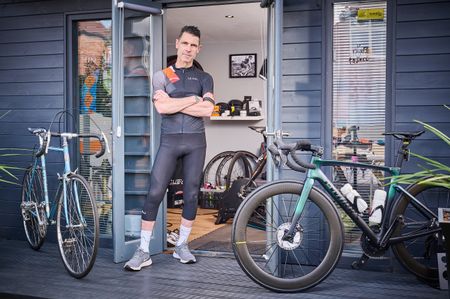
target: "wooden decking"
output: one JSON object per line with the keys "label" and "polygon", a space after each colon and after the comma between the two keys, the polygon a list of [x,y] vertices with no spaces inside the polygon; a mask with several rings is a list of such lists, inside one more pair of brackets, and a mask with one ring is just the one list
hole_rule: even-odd
{"label": "wooden decking", "polygon": [[337,269],[321,284],[301,294],[285,294],[275,293],[258,286],[243,273],[234,259],[199,256],[198,263],[191,265],[182,265],[168,254],[153,255],[153,265],[138,272],[127,272],[122,269],[123,264],[113,264],[112,259],[112,250],[101,248],[96,263],[91,273],[83,279],[77,280],[68,275],[64,268],[55,244],[46,243],[39,252],[33,251],[25,241],[0,240],[0,298],[25,298],[29,297],[50,298],[156,298],[256,298],[378,298],[448,298],[448,292],[431,288],[415,279],[412,275],[405,273],[391,273],[344,269]]}

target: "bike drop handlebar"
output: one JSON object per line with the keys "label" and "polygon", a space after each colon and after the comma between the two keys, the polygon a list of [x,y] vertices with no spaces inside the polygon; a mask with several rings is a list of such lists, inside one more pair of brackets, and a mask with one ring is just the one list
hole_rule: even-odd
{"label": "bike drop handlebar", "polygon": [[73,138],[93,138],[99,140],[101,146],[100,150],[93,154],[98,158],[102,156],[105,152],[106,145],[106,141],[104,135],[90,134],[65,133],[50,132],[43,128],[28,128],[29,132],[39,137],[40,139],[40,147],[36,154],[36,157],[39,157],[47,153],[49,144],[50,136],[57,137],[66,137],[70,139]]}
{"label": "bike drop handlebar", "polygon": [[[273,144],[268,147],[268,150],[271,152],[275,165],[279,166],[282,160],[284,160],[287,166],[292,169],[299,172],[304,172],[308,169],[314,169],[317,167],[315,165],[301,160],[296,153],[297,150],[306,151],[321,155],[323,151],[322,147],[313,145],[309,141],[301,140],[294,143],[284,143],[281,139],[276,139]],[[294,165],[289,159],[289,155],[295,163]]]}

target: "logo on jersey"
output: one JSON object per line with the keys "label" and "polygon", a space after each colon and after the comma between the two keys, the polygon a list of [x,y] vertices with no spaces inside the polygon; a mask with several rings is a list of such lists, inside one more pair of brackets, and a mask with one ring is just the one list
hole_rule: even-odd
{"label": "logo on jersey", "polygon": [[171,83],[175,83],[181,79],[177,76],[177,75],[172,67],[169,67],[162,70],[165,75],[169,80]]}

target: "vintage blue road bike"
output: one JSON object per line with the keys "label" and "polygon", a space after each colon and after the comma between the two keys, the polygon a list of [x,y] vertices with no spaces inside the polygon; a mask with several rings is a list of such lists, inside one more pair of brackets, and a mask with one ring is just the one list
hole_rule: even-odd
{"label": "vintage blue road bike", "polygon": [[[95,153],[96,158],[102,156],[105,151],[105,134],[99,135],[51,132],[43,128],[28,128],[28,131],[38,137],[40,146],[35,154],[33,163],[25,172],[23,179],[21,209],[26,237],[31,247],[36,250],[40,249],[46,236],[48,225],[56,224],[57,238],[60,254],[66,269],[73,277],[81,278],[87,275],[93,267],[96,257],[99,241],[99,217],[95,200],[91,187],[86,179],[72,170],[69,151],[69,140],[76,138],[81,138],[85,140],[98,139],[101,145],[99,151]],[[49,197],[48,179],[46,165],[46,156],[49,150],[63,153],[64,161],[64,170],[62,174],[58,174],[58,185],[53,201]],[[60,146],[50,146],[51,137],[56,137],[60,142]]]}
{"label": "vintage blue road bike", "polygon": [[[390,247],[401,265],[425,282],[436,285],[438,281],[438,271],[437,252],[445,252],[443,236],[438,221],[438,208],[449,208],[450,193],[448,188],[426,185],[418,183],[405,187],[397,183],[401,164],[409,155],[408,145],[424,131],[415,133],[405,132],[385,133],[402,140],[395,168],[370,164],[323,159],[323,148],[303,141],[287,145],[278,139],[269,149],[277,165],[282,159],[290,169],[306,173],[306,177],[303,181],[281,180],[259,187],[247,196],[240,206],[234,218],[232,230],[232,243],[235,256],[243,271],[257,283],[271,290],[282,292],[293,292],[305,290],[318,284],[328,276],[336,266],[342,254],[344,242],[344,226],[337,207],[341,209],[362,232],[360,243],[363,254],[359,260],[353,263],[353,268],[359,268],[370,258],[382,257]],[[375,170],[391,177],[381,222],[374,225],[367,221],[367,212],[360,213],[330,180],[325,175],[321,168],[328,167],[348,167]],[[312,154],[309,162],[304,162],[296,154],[297,150]],[[313,185],[317,182],[322,188]]]}

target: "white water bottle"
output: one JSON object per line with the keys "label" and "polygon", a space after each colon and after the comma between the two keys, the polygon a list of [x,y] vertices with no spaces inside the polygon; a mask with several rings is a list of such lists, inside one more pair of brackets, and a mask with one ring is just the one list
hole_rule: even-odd
{"label": "white water bottle", "polygon": [[373,200],[371,206],[371,210],[369,218],[369,223],[377,224],[381,223],[383,214],[386,197],[387,194],[386,191],[380,189],[376,189],[374,193]]}
{"label": "white water bottle", "polygon": [[353,206],[359,213],[363,213],[368,207],[367,203],[365,201],[356,190],[354,190],[352,186],[348,183],[347,182],[340,190],[343,195],[347,198]]}

